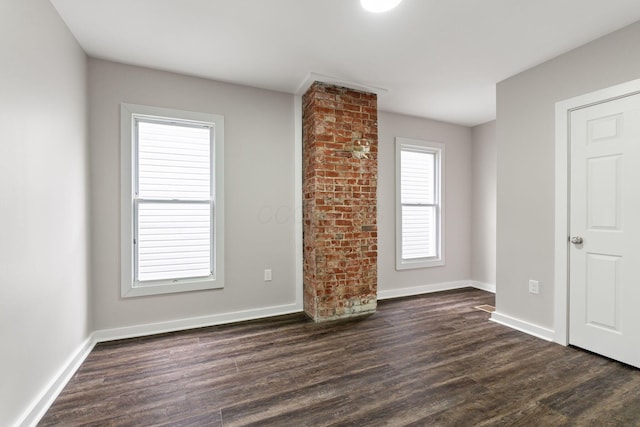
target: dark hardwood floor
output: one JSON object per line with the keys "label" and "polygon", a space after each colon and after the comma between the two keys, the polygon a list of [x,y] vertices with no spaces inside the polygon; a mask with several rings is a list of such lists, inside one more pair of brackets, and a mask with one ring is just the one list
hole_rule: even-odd
{"label": "dark hardwood floor", "polygon": [[98,344],[44,417],[39,425],[196,426],[329,426],[491,426],[495,425],[522,426],[640,426],[640,370],[583,351],[546,342],[488,321],[489,314],[473,307],[494,302],[493,295],[479,290],[468,289],[380,302],[378,313],[364,319],[316,325],[299,315]]}

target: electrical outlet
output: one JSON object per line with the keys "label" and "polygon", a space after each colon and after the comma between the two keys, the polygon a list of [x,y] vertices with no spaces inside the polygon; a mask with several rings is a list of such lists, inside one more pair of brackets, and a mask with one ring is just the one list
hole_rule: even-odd
{"label": "electrical outlet", "polygon": [[529,293],[535,294],[539,294],[539,282],[535,280],[529,280]]}
{"label": "electrical outlet", "polygon": [[265,269],[264,272],[264,281],[268,282],[271,281],[272,281],[272,270],[270,269]]}

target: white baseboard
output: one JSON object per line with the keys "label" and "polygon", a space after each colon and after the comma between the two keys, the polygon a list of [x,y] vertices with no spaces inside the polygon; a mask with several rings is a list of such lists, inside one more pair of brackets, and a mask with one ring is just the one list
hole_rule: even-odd
{"label": "white baseboard", "polygon": [[387,290],[382,290],[378,289],[377,299],[380,300],[397,298],[424,294],[449,290],[460,289],[470,287],[494,293],[496,292],[496,288],[495,284],[490,284],[476,281],[466,280],[460,281],[444,282],[433,284],[422,285],[404,288]]}
{"label": "white baseboard", "polygon": [[[39,395],[17,424],[22,427],[30,427],[36,425],[92,350],[96,343],[144,336],[257,319],[302,312],[302,307],[297,303],[292,304],[211,315],[177,320],[94,331],[79,347]],[[454,281],[390,290],[379,290],[377,299],[382,300],[471,287],[495,293],[495,285],[472,281]],[[548,340],[552,340],[554,332],[494,312],[492,320],[505,325]]]}
{"label": "white baseboard", "polygon": [[96,342],[101,342],[152,335],[190,329],[245,321],[302,312],[302,307],[295,303],[293,304],[255,309],[190,318],[149,324],[137,325],[119,328],[100,330],[96,331],[92,334]]}
{"label": "white baseboard", "polygon": [[[78,348],[34,401],[16,425],[23,427],[33,427],[38,423],[97,343],[197,328],[245,321],[302,312],[301,304],[293,304],[233,312],[177,320],[94,331]],[[378,295],[379,300],[396,298],[470,287],[476,288],[495,293],[495,285],[472,281],[455,281],[389,290],[379,290]],[[549,340],[553,340],[553,331],[548,330],[498,313],[493,313],[492,320],[541,338]]]}
{"label": "white baseboard", "polygon": [[547,341],[554,341],[555,333],[553,330],[519,319],[497,312],[492,313],[490,320],[500,324],[517,330]]}
{"label": "white baseboard", "polygon": [[90,337],[86,339],[66,361],[61,368],[42,391],[22,417],[17,423],[17,426],[26,427],[36,426],[37,424],[84,361],[95,345],[95,341]]}
{"label": "white baseboard", "polygon": [[496,292],[496,285],[494,284],[487,283],[476,281],[472,281],[471,280],[470,285],[471,286],[478,289],[493,293],[495,294]]}
{"label": "white baseboard", "polygon": [[18,422],[16,426],[25,427],[35,427],[40,420],[78,369],[94,347],[96,343],[163,333],[209,326],[238,322],[301,312],[303,307],[295,304],[240,311],[171,321],[94,331],[66,362],[63,367],[43,390],[23,416]]}
{"label": "white baseboard", "polygon": [[459,289],[472,286],[470,281],[453,281],[451,282],[445,282],[433,284],[422,285],[398,289],[382,290],[378,289],[377,299],[380,300],[397,298],[424,294],[449,290]]}

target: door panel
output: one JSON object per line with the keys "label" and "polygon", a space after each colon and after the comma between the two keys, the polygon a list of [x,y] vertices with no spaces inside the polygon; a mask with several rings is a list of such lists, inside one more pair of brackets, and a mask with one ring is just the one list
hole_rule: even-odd
{"label": "door panel", "polygon": [[570,172],[570,233],[583,239],[581,244],[570,244],[569,255],[570,276],[569,287],[569,343],[600,354],[640,367],[640,95],[633,95],[573,111],[570,117],[571,145]]}
{"label": "door panel", "polygon": [[595,254],[587,254],[586,299],[586,321],[588,325],[606,328],[610,330],[619,332],[619,310],[618,297],[620,293],[619,268],[621,257]]}
{"label": "door panel", "polygon": [[620,155],[612,155],[614,156],[601,157],[588,159],[587,172],[587,198],[588,228],[591,230],[597,229],[604,230],[619,230],[620,211],[619,200],[619,196],[620,180],[622,159]]}
{"label": "door panel", "polygon": [[588,129],[589,133],[588,140],[589,144],[610,140],[620,136],[621,114],[615,114],[617,115],[603,117],[594,119],[588,121]]}

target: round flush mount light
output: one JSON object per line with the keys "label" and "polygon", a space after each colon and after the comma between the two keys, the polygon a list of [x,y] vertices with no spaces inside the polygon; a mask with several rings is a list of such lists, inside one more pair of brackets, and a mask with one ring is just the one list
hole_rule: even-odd
{"label": "round flush mount light", "polygon": [[362,7],[366,10],[370,12],[377,13],[385,12],[390,10],[396,7],[402,0],[360,0]]}

